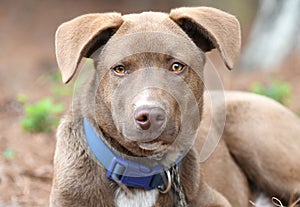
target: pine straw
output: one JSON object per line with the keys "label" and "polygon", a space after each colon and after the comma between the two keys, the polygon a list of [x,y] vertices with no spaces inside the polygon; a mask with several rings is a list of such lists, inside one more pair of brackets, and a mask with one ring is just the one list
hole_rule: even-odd
{"label": "pine straw", "polygon": [[[284,206],[280,200],[281,199],[275,198],[277,197],[272,197],[271,202],[272,200],[273,205],[277,207],[285,207],[287,206]],[[299,203],[300,205],[300,196],[296,201],[289,205],[287,207],[297,207],[298,205]],[[252,201],[251,200],[249,201],[252,206],[256,207],[256,204]]]}

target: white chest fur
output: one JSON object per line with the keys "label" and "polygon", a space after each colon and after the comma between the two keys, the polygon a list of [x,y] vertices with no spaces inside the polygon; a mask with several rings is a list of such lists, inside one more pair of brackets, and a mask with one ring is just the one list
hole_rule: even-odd
{"label": "white chest fur", "polygon": [[255,205],[257,207],[274,207],[274,205],[272,203],[270,198],[268,197],[263,193],[261,193],[257,199],[256,198]]}
{"label": "white chest fur", "polygon": [[128,196],[121,188],[118,188],[115,194],[115,202],[117,207],[153,207],[155,204],[157,200],[158,196],[159,193],[157,189],[155,189],[148,191],[144,191],[142,190],[136,189],[132,191],[132,195]]}

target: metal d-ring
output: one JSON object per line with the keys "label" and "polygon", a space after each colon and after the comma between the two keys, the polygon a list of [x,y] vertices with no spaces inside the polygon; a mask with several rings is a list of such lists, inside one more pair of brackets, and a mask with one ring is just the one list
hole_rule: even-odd
{"label": "metal d-ring", "polygon": [[169,170],[167,171],[165,171],[167,178],[167,184],[165,186],[167,187],[163,188],[163,186],[159,186],[157,187],[160,193],[164,194],[168,192],[171,188],[171,175]]}

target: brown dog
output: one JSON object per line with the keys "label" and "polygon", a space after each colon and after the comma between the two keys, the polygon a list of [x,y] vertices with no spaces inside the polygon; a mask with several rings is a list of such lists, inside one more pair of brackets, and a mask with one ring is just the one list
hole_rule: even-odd
{"label": "brown dog", "polygon": [[233,206],[237,207],[248,206],[257,191],[262,191],[269,196],[275,196],[286,201],[292,196],[299,196],[300,190],[300,120],[287,109],[269,99],[256,95],[237,92],[204,92],[203,71],[205,60],[204,53],[215,48],[219,51],[227,67],[231,69],[238,56],[240,48],[240,31],[239,24],[235,17],[214,8],[199,7],[174,9],[169,14],[153,12],[123,15],[116,13],[90,14],[78,17],[61,25],[56,34],[56,52],[64,83],[69,82],[74,75],[83,57],[92,57],[95,67],[80,94],[74,101],[71,109],[62,120],[57,133],[57,142],[54,160],[54,177],[49,206],[114,206],[123,207],[209,206]]}

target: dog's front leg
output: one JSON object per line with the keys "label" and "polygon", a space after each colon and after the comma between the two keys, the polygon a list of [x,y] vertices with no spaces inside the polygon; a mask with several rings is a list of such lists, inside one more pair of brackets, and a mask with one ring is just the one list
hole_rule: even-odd
{"label": "dog's front leg", "polygon": [[191,202],[190,207],[197,207],[201,206],[210,207],[232,207],[232,206],[226,198],[218,192],[212,188],[203,181],[201,181],[199,188],[197,199]]}

